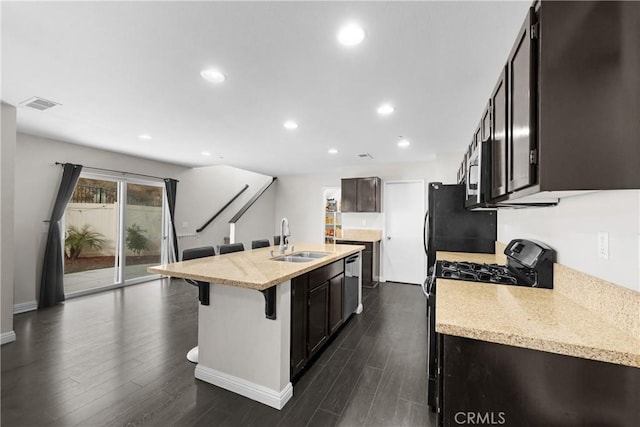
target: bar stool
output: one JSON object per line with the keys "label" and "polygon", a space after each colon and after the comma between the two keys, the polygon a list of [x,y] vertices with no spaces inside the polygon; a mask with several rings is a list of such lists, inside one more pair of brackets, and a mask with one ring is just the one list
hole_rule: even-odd
{"label": "bar stool", "polygon": [[220,245],[219,250],[219,254],[221,255],[235,252],[244,251],[244,245],[241,243],[235,243],[231,244],[226,244]]}
{"label": "bar stool", "polygon": [[[206,246],[197,248],[185,249],[183,252],[182,261],[212,256],[215,256],[215,251],[213,246]],[[209,288],[210,284],[207,282],[198,281],[190,279],[183,279],[188,283],[197,287],[199,291],[199,300],[202,305],[209,305]],[[186,356],[189,361],[194,363],[198,363],[198,345],[189,351]]]}
{"label": "bar stool", "polygon": [[259,240],[253,240],[251,244],[251,248],[254,249],[266,247],[270,247],[271,246],[269,240],[267,239],[263,239]]}

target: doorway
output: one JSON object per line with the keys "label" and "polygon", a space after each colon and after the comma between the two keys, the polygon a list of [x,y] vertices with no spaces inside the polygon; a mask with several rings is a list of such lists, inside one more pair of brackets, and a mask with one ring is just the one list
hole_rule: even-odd
{"label": "doorway", "polygon": [[383,241],[383,269],[385,281],[419,284],[425,279],[425,256],[422,244],[422,238],[423,220],[425,208],[425,185],[424,180],[411,180],[409,181],[385,181],[384,209],[385,213],[385,237]]}
{"label": "doorway", "polygon": [[137,283],[159,277],[146,272],[148,266],[160,264],[164,250],[165,237],[168,233],[163,183],[125,178],[83,173],[66,208],[63,221],[65,233],[64,252],[64,280],[65,296],[69,297],[82,295],[105,289]]}

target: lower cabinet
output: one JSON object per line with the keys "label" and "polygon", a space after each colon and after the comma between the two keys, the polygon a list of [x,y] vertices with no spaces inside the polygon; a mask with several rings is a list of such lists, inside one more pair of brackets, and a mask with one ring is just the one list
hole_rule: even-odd
{"label": "lower cabinet", "polygon": [[307,345],[309,357],[313,356],[327,340],[329,335],[328,330],[328,312],[329,290],[328,282],[325,282],[308,291],[308,305],[307,328],[308,332]]}
{"label": "lower cabinet", "polygon": [[640,394],[640,369],[626,366],[476,340],[448,335],[439,335],[438,377],[439,381],[439,426],[454,426],[465,424],[497,424],[509,426],[637,426],[640,419],[640,406],[637,401]]}
{"label": "lower cabinet", "polygon": [[299,374],[317,353],[322,349],[329,339],[339,328],[343,321],[344,258],[333,263],[292,279],[291,306],[291,347],[290,351],[291,365],[291,379]]}

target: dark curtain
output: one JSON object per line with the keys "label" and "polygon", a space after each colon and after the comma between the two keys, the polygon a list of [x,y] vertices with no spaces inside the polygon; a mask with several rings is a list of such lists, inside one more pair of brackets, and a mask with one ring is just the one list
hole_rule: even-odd
{"label": "dark curtain", "polygon": [[[175,225],[175,208],[176,202],[177,180],[168,178],[164,179],[165,184],[165,188],[167,196],[169,213],[170,215],[171,227],[170,231],[171,231],[170,241],[172,244],[168,246],[173,249],[169,256],[169,262],[177,262],[179,259],[179,253],[177,237]],[[173,255],[174,259],[171,259],[171,255]]]}
{"label": "dark curtain", "polygon": [[65,300],[63,279],[64,277],[64,252],[60,226],[59,222],[72,195],[82,170],[83,166],[68,163],[63,165],[63,173],[61,182],[51,215],[49,225],[47,240],[45,249],[40,288],[39,308],[49,307],[57,304]]}

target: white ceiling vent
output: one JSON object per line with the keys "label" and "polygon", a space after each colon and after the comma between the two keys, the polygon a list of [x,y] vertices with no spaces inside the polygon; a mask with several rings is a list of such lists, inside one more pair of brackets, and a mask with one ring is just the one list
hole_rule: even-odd
{"label": "white ceiling vent", "polygon": [[41,98],[37,97],[33,97],[20,103],[21,105],[39,110],[43,111],[51,108],[61,104]]}
{"label": "white ceiling vent", "polygon": [[358,154],[358,157],[362,158],[373,159],[373,156],[369,153],[361,153],[363,154]]}

